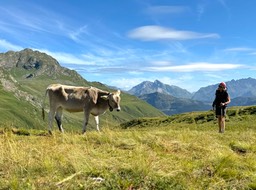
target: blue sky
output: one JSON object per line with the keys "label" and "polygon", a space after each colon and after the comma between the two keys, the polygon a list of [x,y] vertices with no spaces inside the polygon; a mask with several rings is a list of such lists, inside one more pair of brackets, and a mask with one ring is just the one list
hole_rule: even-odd
{"label": "blue sky", "polygon": [[201,87],[225,81],[250,77],[256,78],[256,27],[255,23],[256,13],[256,1],[252,0],[147,0],[50,0],[28,0],[24,1],[16,0],[0,0],[0,52],[6,52],[10,50],[18,51],[26,48],[30,48],[44,52],[56,58],[62,66],[75,70],[89,81],[96,81],[125,90],[129,89],[145,80],[152,81],[157,79],[166,84],[179,86],[192,92],[197,90]]}

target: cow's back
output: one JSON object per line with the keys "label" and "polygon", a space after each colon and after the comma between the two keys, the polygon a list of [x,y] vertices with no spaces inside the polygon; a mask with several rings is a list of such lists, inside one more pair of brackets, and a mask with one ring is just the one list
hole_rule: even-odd
{"label": "cow's back", "polygon": [[88,98],[87,91],[90,87],[80,87],[72,86],[57,84],[52,84],[47,88],[51,105],[56,109],[59,107],[61,107],[71,112],[78,112],[83,111],[84,105]]}
{"label": "cow's back", "polygon": [[58,84],[53,84],[49,86],[48,85],[47,91],[48,91],[50,103],[54,102],[59,103],[57,102],[63,101],[67,99],[68,95],[65,91],[62,85]]}

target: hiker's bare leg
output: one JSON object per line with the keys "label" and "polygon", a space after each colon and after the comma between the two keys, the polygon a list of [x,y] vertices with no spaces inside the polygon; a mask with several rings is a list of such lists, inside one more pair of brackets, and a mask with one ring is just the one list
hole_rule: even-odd
{"label": "hiker's bare leg", "polygon": [[221,116],[221,132],[224,133],[225,131],[225,116]]}
{"label": "hiker's bare leg", "polygon": [[219,133],[221,133],[222,125],[222,117],[220,116],[218,116],[218,121]]}

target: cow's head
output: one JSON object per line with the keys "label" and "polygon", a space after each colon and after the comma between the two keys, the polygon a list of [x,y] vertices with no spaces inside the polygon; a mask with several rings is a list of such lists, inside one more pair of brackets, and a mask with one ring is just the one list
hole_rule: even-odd
{"label": "cow's head", "polygon": [[121,99],[120,94],[121,94],[120,90],[115,91],[117,92],[111,93],[109,95],[101,96],[103,99],[108,100],[109,110],[112,111],[115,109],[118,111],[121,111],[120,103]]}

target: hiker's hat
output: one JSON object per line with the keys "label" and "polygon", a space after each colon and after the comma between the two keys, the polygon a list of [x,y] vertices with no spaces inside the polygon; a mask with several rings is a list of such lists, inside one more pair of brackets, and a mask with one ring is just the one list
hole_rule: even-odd
{"label": "hiker's hat", "polygon": [[221,88],[226,89],[226,83],[225,82],[221,82],[219,85],[219,87],[223,87]]}

